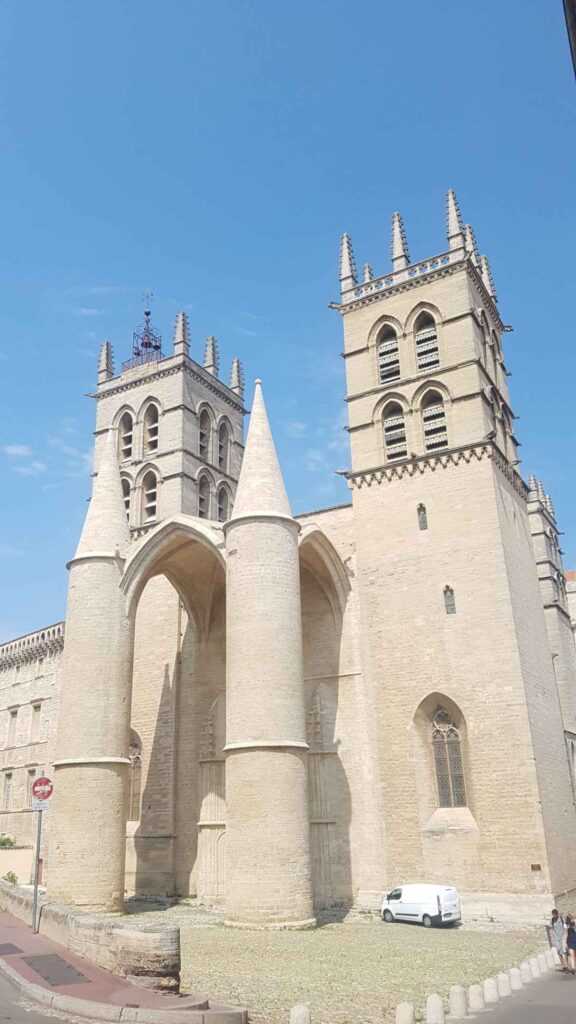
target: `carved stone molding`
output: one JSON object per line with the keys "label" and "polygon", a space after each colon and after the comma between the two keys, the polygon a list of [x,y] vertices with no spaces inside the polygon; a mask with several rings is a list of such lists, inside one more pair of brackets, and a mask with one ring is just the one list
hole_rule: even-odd
{"label": "carved stone molding", "polygon": [[464,463],[468,464],[485,459],[494,461],[498,468],[522,498],[527,499],[528,488],[520,476],[493,442],[484,442],[479,444],[467,446],[435,454],[418,456],[395,464],[391,464],[362,471],[345,473],[350,488],[360,489],[365,486],[380,485],[407,477],[414,477]]}
{"label": "carved stone molding", "polygon": [[5,671],[13,667],[39,660],[61,651],[64,645],[64,622],[55,625],[20,638],[0,646],[0,671]]}

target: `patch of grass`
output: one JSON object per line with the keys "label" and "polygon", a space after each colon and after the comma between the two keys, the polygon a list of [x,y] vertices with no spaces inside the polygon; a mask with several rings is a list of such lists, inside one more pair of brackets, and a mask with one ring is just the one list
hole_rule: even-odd
{"label": "patch of grass", "polygon": [[395,1006],[405,999],[422,1006],[428,994],[435,991],[445,996],[452,984],[470,985],[516,964],[545,945],[543,930],[493,933],[468,929],[427,929],[409,925],[386,925],[378,921],[331,924],[310,932],[255,932],[215,927],[188,926],[181,917],[182,959],[182,988],[218,1001],[248,1006],[251,1021],[268,1024],[287,1024],[290,1008],[301,1001],[311,1007],[313,1024],[381,1024],[393,1021]]}

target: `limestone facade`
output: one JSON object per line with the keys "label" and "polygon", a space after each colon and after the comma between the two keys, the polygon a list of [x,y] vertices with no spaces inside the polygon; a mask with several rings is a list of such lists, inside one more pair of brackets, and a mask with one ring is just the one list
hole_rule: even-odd
{"label": "limestone facade", "polygon": [[[576,890],[576,649],[574,643],[576,585],[563,572],[554,507],[539,481],[521,477],[494,280],[451,191],[448,195],[448,247],[432,259],[411,263],[401,217],[393,215],[392,271],[376,277],[368,264],[358,280],[350,238],[343,236],[340,265],[341,296],[333,306],[342,317],[350,443],[349,504],[292,517],[258,384],[244,453],[242,371],[235,360],[229,385],[220,380],[216,341],[208,338],[203,363],[192,360],[186,316],[178,316],[172,355],[145,344],[116,375],[109,344],[103,345],[98,374],[94,494],[79,549],[71,562],[65,649],[16,665],[13,643],[0,649],[4,776],[13,772],[14,795],[35,763],[52,764],[57,784],[47,853],[48,885],[56,900],[97,907],[116,907],[124,891],[145,896],[196,895],[207,902],[224,902],[230,924],[249,926],[310,926],[319,912],[376,906],[386,888],[408,881],[449,882],[495,913],[520,901],[527,917]],[[13,796],[0,828],[28,838],[26,812]],[[42,737],[31,747],[30,709],[46,700]],[[93,793],[94,816],[85,817],[75,795],[81,786]],[[9,712],[18,704],[18,731]]]}

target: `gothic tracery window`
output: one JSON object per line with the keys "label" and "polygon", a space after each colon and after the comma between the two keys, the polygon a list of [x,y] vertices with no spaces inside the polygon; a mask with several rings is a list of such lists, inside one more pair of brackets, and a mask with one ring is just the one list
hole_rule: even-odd
{"label": "gothic tracery window", "polygon": [[445,708],[438,707],[432,719],[432,740],[439,806],[444,807],[461,807],[467,805],[461,738],[460,733],[452,718]]}

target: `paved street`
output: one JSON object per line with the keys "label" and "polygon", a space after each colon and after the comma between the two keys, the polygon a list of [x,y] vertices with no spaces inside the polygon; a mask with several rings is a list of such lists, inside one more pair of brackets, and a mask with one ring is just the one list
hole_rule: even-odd
{"label": "paved street", "polygon": [[541,980],[533,983],[520,992],[502,1002],[501,1006],[488,1014],[482,1015],[487,1024],[573,1024],[576,1020],[576,977],[557,971]]}
{"label": "paved street", "polygon": [[[20,995],[5,979],[0,976],[0,1024],[55,1024],[66,1019],[51,1011],[49,1015],[45,1015],[39,1010],[26,1008],[32,1005],[25,1000]],[[25,1005],[19,1005],[21,1000]]]}

